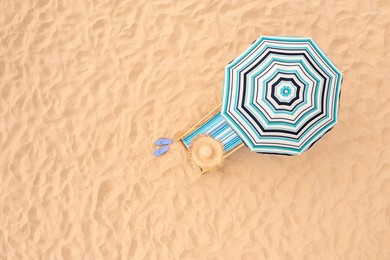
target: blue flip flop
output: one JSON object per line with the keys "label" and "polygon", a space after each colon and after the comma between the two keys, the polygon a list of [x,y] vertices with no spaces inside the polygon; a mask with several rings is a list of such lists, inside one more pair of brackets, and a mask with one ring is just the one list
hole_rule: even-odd
{"label": "blue flip flop", "polygon": [[157,149],[153,152],[153,155],[157,157],[162,155],[168,151],[169,150],[169,146],[163,146]]}
{"label": "blue flip flop", "polygon": [[165,145],[169,145],[173,143],[173,140],[169,138],[159,138],[159,139],[155,141],[155,144],[159,146]]}

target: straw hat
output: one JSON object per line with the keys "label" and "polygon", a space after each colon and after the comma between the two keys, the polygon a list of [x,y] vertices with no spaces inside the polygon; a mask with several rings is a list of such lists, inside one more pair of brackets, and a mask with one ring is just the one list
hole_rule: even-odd
{"label": "straw hat", "polygon": [[201,168],[203,172],[215,170],[220,167],[222,162],[223,156],[224,151],[221,142],[209,136],[203,135],[205,136],[200,136],[193,141],[190,147],[190,152],[191,158],[194,164]]}

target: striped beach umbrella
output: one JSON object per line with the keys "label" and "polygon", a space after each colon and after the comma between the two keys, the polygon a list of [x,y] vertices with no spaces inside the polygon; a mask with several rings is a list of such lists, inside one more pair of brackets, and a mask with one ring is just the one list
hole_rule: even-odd
{"label": "striped beach umbrella", "polygon": [[342,75],[330,60],[311,38],[281,37],[260,37],[243,53],[231,62],[225,69],[222,106],[221,113],[229,125],[252,151],[263,153],[271,153],[293,155],[301,153],[309,148],[336,124],[339,106],[340,91]]}

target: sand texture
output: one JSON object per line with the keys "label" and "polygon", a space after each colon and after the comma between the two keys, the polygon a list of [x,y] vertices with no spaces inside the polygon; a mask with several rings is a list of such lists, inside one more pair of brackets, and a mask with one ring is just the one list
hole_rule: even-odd
{"label": "sand texture", "polygon": [[[121,1],[0,0],[0,259],[317,259],[390,259],[390,0],[239,1],[158,1],[125,0]],[[226,159],[221,169],[204,175],[191,163],[183,146],[175,142],[169,153],[160,158],[152,157],[154,139],[163,136],[177,138],[221,102],[224,67],[261,35],[313,37],[344,75],[339,120],[337,126],[307,152],[299,156],[286,157],[251,153],[245,146]]]}

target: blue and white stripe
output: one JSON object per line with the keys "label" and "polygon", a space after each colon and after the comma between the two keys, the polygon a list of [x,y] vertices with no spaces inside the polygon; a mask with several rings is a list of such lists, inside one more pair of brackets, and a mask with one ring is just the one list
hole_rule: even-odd
{"label": "blue and white stripe", "polygon": [[219,140],[223,144],[225,153],[227,152],[238,146],[238,145],[242,143],[241,139],[239,137],[233,129],[227,124],[226,120],[222,117],[220,111],[214,116],[205,122],[205,123],[189,134],[181,139],[188,149],[195,138],[201,135],[208,135],[215,139]]}
{"label": "blue and white stripe", "polygon": [[336,124],[337,120],[342,75],[328,58],[310,38],[282,37],[260,37],[242,54],[226,66],[221,114],[237,134],[252,151],[263,153],[273,153],[294,155],[302,153],[310,147]]}

